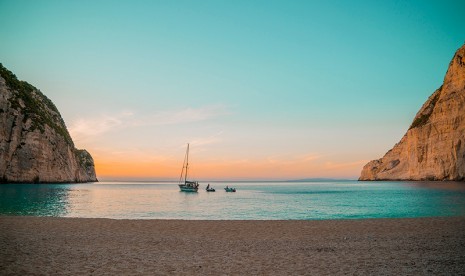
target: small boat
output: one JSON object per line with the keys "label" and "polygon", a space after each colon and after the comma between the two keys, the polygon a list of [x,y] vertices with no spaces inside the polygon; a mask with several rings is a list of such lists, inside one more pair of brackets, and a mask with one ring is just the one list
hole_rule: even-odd
{"label": "small boat", "polygon": [[227,186],[224,188],[226,192],[236,192],[236,189],[235,188],[231,188]]}
{"label": "small boat", "polygon": [[215,192],[215,189],[209,186],[211,185],[209,183],[206,188],[206,191],[209,192]]}
{"label": "small boat", "polygon": [[[197,192],[199,187],[199,183],[196,181],[189,181],[187,180],[188,172],[188,168],[189,148],[189,144],[187,144],[187,149],[185,158],[181,174],[180,179],[178,186],[179,186],[181,191],[186,192]],[[183,183],[182,184],[182,180],[184,180]],[[184,175],[184,179],[183,178]]]}

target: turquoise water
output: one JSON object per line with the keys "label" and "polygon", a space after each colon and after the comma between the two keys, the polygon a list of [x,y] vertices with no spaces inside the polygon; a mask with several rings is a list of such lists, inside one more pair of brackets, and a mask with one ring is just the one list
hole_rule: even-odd
{"label": "turquoise water", "polygon": [[[203,190],[207,183],[201,183],[201,190],[197,193],[181,193],[175,183],[160,182],[148,183],[113,182],[89,184],[9,184],[0,185],[0,215],[15,215],[130,219],[185,219],[230,220],[284,220],[291,219],[306,220],[339,219],[390,218],[449,216],[465,215],[465,183],[449,182],[368,182],[346,181],[328,181],[324,182],[242,182],[238,183],[228,182],[209,182],[217,191],[210,194]],[[222,189],[227,185],[238,188],[236,193],[227,193]]]}

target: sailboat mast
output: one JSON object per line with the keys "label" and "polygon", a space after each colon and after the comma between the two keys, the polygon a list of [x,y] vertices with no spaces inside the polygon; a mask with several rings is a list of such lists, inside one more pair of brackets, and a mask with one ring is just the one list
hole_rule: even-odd
{"label": "sailboat mast", "polygon": [[187,147],[187,151],[186,155],[187,153],[186,160],[186,167],[185,182],[183,183],[186,183],[187,179],[188,170],[188,166],[189,150],[189,143],[188,143]]}

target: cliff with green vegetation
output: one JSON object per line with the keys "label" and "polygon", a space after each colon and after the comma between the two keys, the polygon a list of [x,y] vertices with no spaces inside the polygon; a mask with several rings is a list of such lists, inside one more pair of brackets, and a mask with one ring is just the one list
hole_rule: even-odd
{"label": "cliff with green vegetation", "polygon": [[46,96],[33,86],[26,82],[18,80],[14,74],[0,64],[0,183],[37,183],[41,182],[54,183],[81,182],[97,182],[92,156],[86,151],[76,149],[64,122],[57,108]]}
{"label": "cliff with green vegetation", "polygon": [[380,159],[371,161],[364,166],[359,180],[454,180],[461,181],[465,180],[465,44],[455,54],[450,64],[442,86],[433,93],[418,112],[407,132],[399,142]]}

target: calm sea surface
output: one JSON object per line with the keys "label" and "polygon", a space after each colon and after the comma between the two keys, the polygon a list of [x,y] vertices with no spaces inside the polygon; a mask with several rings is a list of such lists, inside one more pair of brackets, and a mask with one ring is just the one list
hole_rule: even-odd
{"label": "calm sea surface", "polygon": [[[130,219],[170,219],[245,220],[281,220],[293,219],[304,220],[424,217],[465,215],[465,183],[449,182],[368,182],[346,181],[326,181],[324,182],[209,182],[217,190],[208,194],[204,189],[207,183],[201,183],[201,190],[197,193],[180,192],[176,183],[158,182],[149,183],[105,182],[90,184],[8,184],[0,185],[0,215],[16,215]],[[227,193],[222,189],[227,185],[238,188],[236,193]]]}

